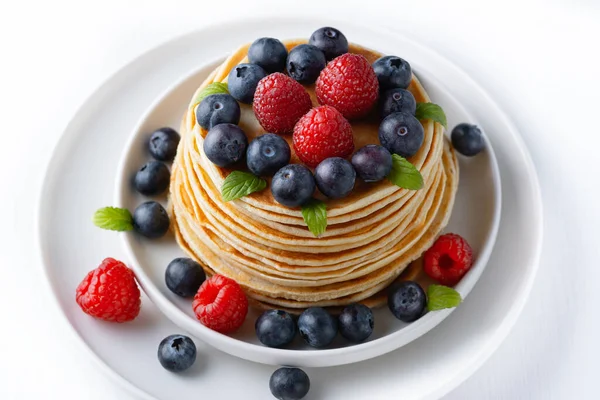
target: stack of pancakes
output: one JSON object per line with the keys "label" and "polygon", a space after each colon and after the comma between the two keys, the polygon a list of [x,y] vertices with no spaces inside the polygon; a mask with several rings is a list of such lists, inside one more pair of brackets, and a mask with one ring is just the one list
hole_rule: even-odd
{"label": "stack of pancakes", "polygon": [[[447,223],[452,209],[458,182],[458,167],[456,157],[440,125],[431,121],[422,121],[424,128],[424,142],[418,153],[409,159],[421,173],[425,183],[422,189],[415,191],[402,189],[385,180],[377,183],[366,183],[357,179],[355,189],[346,197],[335,201],[314,193],[327,204],[327,230],[319,237],[314,237],[305,224],[299,208],[288,208],[276,202],[268,189],[228,203],[221,200],[220,188],[225,178],[233,170],[218,167],[211,163],[203,152],[203,140],[207,133],[196,121],[193,99],[181,124],[181,140],[173,168],[170,189],[173,228],[180,246],[192,257],[202,264],[208,274],[223,274],[237,281],[254,303],[263,307],[280,308],[296,311],[312,306],[330,307],[360,302],[373,307],[385,302],[385,289],[416,259],[429,248]],[[356,149],[368,144],[379,144],[378,135],[379,118],[373,115],[363,120],[351,121]],[[247,45],[240,48],[209,76],[193,97],[211,82],[225,82],[231,69],[240,63],[247,62]],[[251,106],[241,104],[242,113],[239,125],[247,135],[249,141],[265,132],[256,119]],[[414,75],[409,88],[417,102],[430,102],[429,96]],[[382,55],[377,52],[350,44],[350,52],[364,55],[372,63]],[[288,50],[306,41],[296,40],[284,42]],[[314,85],[307,88],[316,107]],[[283,135],[292,148],[292,135]],[[292,163],[301,163],[292,151]]]}

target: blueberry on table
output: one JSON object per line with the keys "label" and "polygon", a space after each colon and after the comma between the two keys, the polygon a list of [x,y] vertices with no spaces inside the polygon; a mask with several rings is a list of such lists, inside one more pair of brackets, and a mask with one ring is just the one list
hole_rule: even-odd
{"label": "blueberry on table", "polygon": [[397,88],[388,90],[382,94],[379,105],[381,118],[384,118],[393,113],[398,112],[403,112],[414,115],[416,111],[416,100],[410,91],[403,89]]}
{"label": "blueberry on table", "polygon": [[313,45],[306,44],[302,44],[293,48],[289,53],[286,64],[288,73],[295,80],[303,84],[311,84],[316,81],[320,73],[326,67],[326,60],[325,56],[321,50]]}
{"label": "blueberry on table", "polygon": [[254,64],[239,64],[231,70],[228,76],[228,89],[231,95],[237,100],[243,103],[250,104],[253,102],[254,94],[259,81],[267,75],[264,69],[258,65]]}
{"label": "blueberry on table", "polygon": [[269,382],[269,387],[271,392],[274,397],[280,400],[299,400],[305,397],[310,388],[310,382],[309,378],[305,372],[298,368],[284,367],[275,371],[272,375]]}
{"label": "blueberry on table", "polygon": [[404,281],[397,286],[392,288],[388,296],[388,306],[393,315],[398,319],[404,322],[413,322],[421,317],[426,306],[426,296],[424,291],[418,283],[411,281]]}
{"label": "blueberry on table", "polygon": [[380,85],[380,90],[385,90],[397,88],[407,89],[412,79],[412,70],[410,64],[402,58],[395,56],[385,56],[375,61],[372,65]]}
{"label": "blueberry on table", "polygon": [[310,37],[309,44],[314,46],[322,50],[327,60],[331,60],[343,54],[348,52],[348,42],[343,33],[336,29],[331,27],[323,27],[314,32]]}
{"label": "blueberry on table", "polygon": [[360,304],[351,304],[343,309],[338,318],[339,330],[342,336],[348,340],[355,343],[359,343],[364,341],[372,334],[374,326],[374,318],[372,310],[367,306]]}
{"label": "blueberry on table", "polygon": [[268,73],[281,72],[285,69],[288,53],[286,47],[280,40],[274,38],[264,37],[254,41],[249,48],[248,53],[248,58],[250,63],[259,65],[261,67]]}
{"label": "blueberry on table", "polygon": [[376,182],[382,180],[390,174],[392,167],[392,157],[390,152],[385,147],[378,145],[366,145],[360,149],[352,156],[351,163],[359,177],[366,182]]}
{"label": "blueberry on table", "polygon": [[133,214],[133,226],[135,231],[144,236],[150,238],[158,238],[163,236],[168,231],[170,222],[169,217],[165,209],[157,202],[153,201],[149,201],[139,205],[135,210]]}
{"label": "blueberry on table", "polygon": [[485,146],[485,142],[480,128],[475,125],[465,123],[461,123],[452,130],[451,137],[453,147],[460,153],[466,156],[474,156],[483,150]]}
{"label": "blueberry on table", "polygon": [[201,101],[196,110],[196,118],[201,127],[208,130],[219,124],[225,123],[238,124],[239,122],[241,113],[239,104],[230,94],[215,94],[206,97]]}
{"label": "blueberry on table", "polygon": [[196,347],[193,341],[189,337],[182,335],[170,335],[161,341],[158,348],[158,358],[161,365],[167,370],[173,372],[180,372],[185,370],[192,366],[196,359]]}
{"label": "blueberry on table", "polygon": [[257,337],[261,343],[269,347],[281,347],[287,345],[293,340],[296,334],[296,324],[290,314],[284,311],[278,310],[267,310],[261,314],[255,323],[255,329]]}
{"label": "blueberry on table", "polygon": [[159,129],[152,133],[149,142],[149,149],[150,153],[156,160],[169,162],[174,160],[180,139],[179,134],[171,128],[165,127]]}
{"label": "blueberry on table", "polygon": [[254,174],[258,176],[272,176],[280,169],[288,164],[290,160],[291,154],[290,146],[281,136],[270,133],[258,136],[250,142],[247,150],[246,157],[248,169]]}
{"label": "blueberry on table", "polygon": [[220,124],[210,129],[204,140],[203,149],[208,159],[214,164],[220,167],[225,167],[233,164],[239,161],[244,157],[248,143],[247,138],[243,130],[236,125],[227,123],[228,124]]}
{"label": "blueberry on table", "polygon": [[339,157],[332,157],[324,160],[315,168],[315,178],[316,184],[320,191],[326,196],[330,198],[341,198],[347,196],[354,188],[356,173],[351,163],[344,159]]}
{"label": "blueberry on table", "polygon": [[423,143],[424,139],[424,129],[420,122],[412,115],[405,113],[393,113],[386,117],[381,123],[379,129],[379,138],[380,142],[390,153],[394,153],[406,158],[416,154]]}
{"label": "blueberry on table", "polygon": [[316,186],[314,178],[310,170],[305,166],[298,164],[290,164],[280,169],[274,176],[271,183],[271,192],[277,202],[288,207],[294,207],[299,206],[305,203],[311,198]]}
{"label": "blueberry on table", "polygon": [[200,264],[190,258],[176,258],[168,264],[165,274],[165,281],[168,288],[174,293],[182,297],[191,297],[195,295],[203,282],[205,281],[206,277],[205,273]]}
{"label": "blueberry on table", "polygon": [[300,334],[307,344],[313,347],[320,348],[327,346],[334,340],[338,330],[338,324],[336,319],[326,310],[320,307],[309,307],[300,316],[298,320],[298,326]]}
{"label": "blueberry on table", "polygon": [[143,166],[136,174],[134,180],[134,185],[137,191],[147,196],[157,195],[164,192],[168,188],[170,180],[170,172],[168,168],[164,163],[157,161],[150,161]]}

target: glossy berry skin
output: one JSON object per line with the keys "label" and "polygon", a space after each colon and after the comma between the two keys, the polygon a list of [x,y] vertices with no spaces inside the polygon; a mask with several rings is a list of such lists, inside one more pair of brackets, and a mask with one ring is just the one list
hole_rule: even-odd
{"label": "glossy berry skin", "polygon": [[365,116],[373,107],[377,101],[379,93],[379,83],[373,70],[367,59],[362,55],[346,53],[331,61],[321,73],[317,81],[315,92],[320,104],[333,106],[347,119],[359,118]]}
{"label": "glossy berry skin", "polygon": [[248,310],[248,301],[245,294],[239,284],[233,280],[222,275],[217,274],[204,281],[194,298],[192,306],[198,320],[207,327],[221,333],[230,333],[236,331],[243,323],[246,317]]}
{"label": "glossy berry skin", "polygon": [[341,198],[347,196],[354,188],[356,173],[351,163],[344,159],[339,157],[332,157],[324,160],[315,168],[315,178],[316,184],[320,191],[326,196],[330,198]]}
{"label": "glossy berry skin", "polygon": [[277,202],[288,207],[295,207],[300,206],[305,203],[311,198],[316,186],[314,178],[310,170],[304,166],[299,164],[289,164],[278,171],[274,176],[271,183],[271,191],[273,196]]}
{"label": "glossy berry skin", "polygon": [[141,304],[140,292],[135,280],[133,272],[123,263],[112,258],[105,258],[99,267],[89,272],[76,289],[76,302],[85,313],[99,319],[111,322],[126,322],[135,319],[139,313]]}
{"label": "glossy berry skin", "polygon": [[345,36],[337,29],[330,27],[323,27],[314,32],[310,37],[309,44],[319,48],[324,54],[328,61],[348,52],[348,42]]}
{"label": "glossy berry skin", "polygon": [[170,335],[162,340],[159,345],[157,354],[160,364],[167,370],[173,372],[181,372],[191,367],[194,363],[196,359],[196,347],[193,341],[189,337],[182,335]]}
{"label": "glossy berry skin", "polygon": [[248,169],[254,174],[258,176],[272,176],[280,169],[289,163],[291,156],[291,151],[289,146],[285,139],[278,135],[269,133],[256,137],[248,146],[246,157]]}
{"label": "glossy berry skin", "polygon": [[354,139],[351,125],[342,115],[341,113],[331,106],[321,106],[312,109],[300,119],[294,128],[293,137],[293,146],[296,154],[300,159],[304,163],[311,167],[315,167],[321,162],[327,158],[332,157],[338,157],[345,158],[352,154],[354,147]]}
{"label": "glossy berry skin", "polygon": [[165,209],[157,202],[153,201],[149,201],[141,204],[136,208],[133,214],[133,226],[135,231],[148,238],[158,238],[163,236],[168,231],[170,223],[169,217]]}
{"label": "glossy berry skin", "polygon": [[379,138],[381,145],[388,149],[393,154],[397,154],[403,157],[409,157],[417,153],[417,152],[422,145],[424,140],[424,129],[420,122],[412,115],[405,113],[393,113],[386,117],[381,123],[379,129]]}
{"label": "glossy berry skin", "polygon": [[402,58],[394,56],[384,56],[373,63],[372,67],[378,79],[381,91],[396,88],[407,89],[412,79],[412,70],[410,64]]}
{"label": "glossy berry skin", "polygon": [[149,196],[161,194],[168,188],[170,180],[170,172],[168,168],[164,163],[157,161],[150,161],[141,168],[136,174],[134,180],[134,186],[139,193]]}
{"label": "glossy berry skin", "polygon": [[455,286],[470,269],[473,263],[473,253],[472,249],[466,240],[457,234],[448,233],[439,237],[431,248],[426,251],[424,255],[424,271],[433,279],[446,286]]}
{"label": "glossy berry skin", "polygon": [[276,399],[283,400],[299,400],[305,397],[310,388],[310,382],[309,378],[305,372],[298,368],[284,367],[275,371],[272,375],[269,382],[269,387],[272,394]]}
{"label": "glossy berry skin", "polygon": [[293,48],[289,53],[286,64],[288,74],[295,80],[302,84],[311,84],[316,81],[320,73],[326,67],[326,58],[322,51],[317,47],[307,44],[302,44]]}
{"label": "glossy berry skin", "polygon": [[296,334],[296,324],[290,314],[284,311],[278,310],[267,310],[260,315],[255,324],[255,328],[256,334],[260,342],[266,346],[275,348],[282,347],[290,343],[294,338]]}
{"label": "glossy berry skin", "polygon": [[171,128],[165,127],[159,129],[152,133],[149,142],[149,151],[153,158],[160,161],[170,162],[174,160],[180,139],[179,134]]}
{"label": "glossy berry skin", "polygon": [[392,167],[392,157],[390,152],[385,147],[377,145],[366,145],[353,154],[351,162],[358,176],[365,182],[375,182],[380,181],[387,177],[391,171]]}
{"label": "glossy berry skin", "polygon": [[393,315],[398,319],[404,322],[411,322],[418,319],[422,316],[426,306],[426,296],[424,291],[418,283],[411,281],[404,281],[391,289],[388,298],[388,306]]}
{"label": "glossy berry skin", "polygon": [[461,123],[452,130],[451,138],[453,146],[458,152],[466,156],[474,156],[483,150],[485,146],[485,142],[481,130],[475,125],[465,123]]}
{"label": "glossy berry skin", "polygon": [[410,91],[398,88],[396,89],[390,89],[383,93],[380,100],[380,114],[382,119],[393,113],[398,112],[403,112],[408,114],[415,115],[416,109],[416,100]]}
{"label": "glossy berry skin", "polygon": [[307,344],[313,347],[320,348],[328,346],[334,339],[338,330],[338,326],[337,319],[333,317],[330,313],[323,308],[319,307],[309,307],[300,316],[298,320],[298,326],[300,334]]}
{"label": "glossy berry skin", "polygon": [[285,69],[288,53],[284,44],[275,38],[263,37],[254,41],[249,48],[248,53],[248,58],[250,63],[259,65],[261,67],[268,73],[281,72]]}
{"label": "glossy berry skin", "polygon": [[257,87],[254,99],[253,108],[254,113],[260,124],[266,131],[279,134],[291,133],[299,119],[311,109],[312,103],[310,96],[306,91],[302,85],[283,73],[275,73],[269,75],[260,81]]}
{"label": "glossy berry skin", "polygon": [[351,304],[343,309],[338,318],[339,331],[343,337],[352,342],[357,343],[363,342],[365,340],[372,334],[374,326],[374,318],[372,310],[367,306],[360,304]]}
{"label": "glossy berry skin", "polygon": [[225,123],[238,124],[240,119],[240,107],[237,101],[229,94],[213,94],[203,99],[196,109],[196,118],[201,127],[208,130],[219,124]]}
{"label": "glossy berry skin", "polygon": [[204,140],[203,149],[208,159],[214,164],[220,167],[227,167],[241,160],[245,155],[248,144],[247,138],[243,130],[236,125],[232,124],[220,124],[210,129]]}
{"label": "glossy berry skin", "polygon": [[205,281],[206,277],[205,273],[200,264],[190,258],[176,258],[168,264],[165,274],[165,282],[167,287],[174,293],[182,297],[193,297],[197,292],[202,283]]}
{"label": "glossy berry skin", "polygon": [[257,85],[260,80],[267,76],[265,70],[258,65],[254,64],[239,64],[231,70],[228,76],[228,91],[235,99],[243,103],[250,104],[252,103]]}

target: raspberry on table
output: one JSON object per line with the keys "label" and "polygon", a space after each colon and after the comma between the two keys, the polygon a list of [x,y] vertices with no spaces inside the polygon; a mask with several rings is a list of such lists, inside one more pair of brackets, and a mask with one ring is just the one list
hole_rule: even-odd
{"label": "raspberry on table", "polygon": [[431,248],[426,251],[424,257],[424,271],[432,278],[444,285],[448,286],[452,286],[456,285],[472,266],[473,262],[472,249],[466,240],[457,234],[449,233],[439,237]]}
{"label": "raspberry on table", "polygon": [[202,284],[194,298],[193,305],[193,309],[196,316],[201,323],[207,327],[221,333],[229,333],[238,329],[243,323],[246,317],[248,309],[248,301],[245,294],[239,284],[233,280],[222,275],[216,274]]}
{"label": "raspberry on table", "polygon": [[135,280],[133,272],[123,263],[112,258],[105,258],[99,267],[89,272],[76,289],[76,301],[84,312],[96,318],[112,322],[126,322],[135,319],[139,313],[141,304],[140,292]]}

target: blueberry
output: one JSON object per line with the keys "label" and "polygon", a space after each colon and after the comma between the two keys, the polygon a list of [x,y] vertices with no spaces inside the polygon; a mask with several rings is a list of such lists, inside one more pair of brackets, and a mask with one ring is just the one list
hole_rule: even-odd
{"label": "blueberry", "polygon": [[402,58],[394,56],[386,56],[381,58],[380,58],[373,63],[373,68],[378,79],[380,87],[380,90],[386,90],[394,88],[400,88],[407,89],[412,79],[412,72],[410,64]]}
{"label": "blueberry", "polygon": [[270,391],[274,397],[280,400],[299,400],[305,397],[310,388],[310,382],[309,378],[305,372],[298,368],[284,367],[275,371],[271,376],[269,383]]}
{"label": "blueberry", "polygon": [[379,103],[381,117],[384,118],[393,113],[398,112],[403,112],[414,115],[416,110],[416,100],[410,91],[403,89],[398,88],[387,90],[382,96]]}
{"label": "blueberry", "polygon": [[268,73],[281,72],[285,69],[288,53],[284,44],[280,41],[273,38],[263,37],[254,41],[249,48],[248,53],[248,58],[251,63],[256,64],[263,68]]}
{"label": "blueberry", "polygon": [[174,372],[180,372],[185,370],[192,366],[196,359],[196,347],[193,341],[189,337],[182,335],[170,335],[162,340],[158,348],[158,359],[162,366],[169,371]]}
{"label": "blueberry", "polygon": [[225,167],[234,164],[244,157],[248,143],[247,138],[243,130],[236,125],[227,123],[228,124],[220,124],[210,129],[204,140],[203,149],[208,159],[214,164],[220,167]]}
{"label": "blueberry", "polygon": [[345,36],[337,29],[330,27],[323,27],[314,32],[309,39],[309,44],[314,46],[322,50],[327,60],[331,60],[343,54],[348,52],[348,42]]}
{"label": "blueberry", "polygon": [[295,80],[303,84],[311,84],[315,82],[319,75],[326,65],[326,60],[325,56],[321,50],[314,46],[306,44],[302,44],[293,48],[289,53],[286,64],[288,73]]}
{"label": "blueberry", "polygon": [[372,334],[374,326],[374,317],[370,308],[361,304],[351,304],[343,309],[338,318],[340,332],[343,337],[352,342],[359,343],[367,339]]}
{"label": "blueberry", "polygon": [[474,156],[483,150],[485,146],[485,142],[480,128],[475,125],[465,123],[461,123],[452,130],[451,137],[453,147],[460,153],[466,156]]}
{"label": "blueberry", "polygon": [[229,94],[214,94],[203,99],[196,109],[196,118],[198,122],[204,129],[208,130],[219,124],[226,123],[238,124],[240,119],[240,107],[236,100]]}
{"label": "blueberry", "polygon": [[409,157],[417,153],[424,140],[424,129],[420,122],[412,115],[405,113],[393,113],[386,117],[379,126],[379,137],[380,143],[392,153],[398,154],[403,157]]}
{"label": "blueberry", "polygon": [[397,286],[392,288],[388,296],[388,306],[390,310],[396,318],[404,322],[411,322],[419,319],[422,315],[426,305],[426,296],[424,291],[418,283],[411,281],[404,281]]}
{"label": "blueberry", "polygon": [[276,173],[279,169],[287,165],[290,162],[291,152],[289,144],[280,136],[272,133],[268,133],[257,137],[249,144],[246,156],[248,169],[257,176],[271,176]]}
{"label": "blueberry", "polygon": [[321,348],[330,344],[334,339],[337,333],[338,328],[336,319],[323,308],[319,307],[309,307],[300,316],[298,320],[298,326],[300,334],[307,344],[313,347]]}
{"label": "blueberry", "polygon": [[276,201],[286,206],[291,207],[299,206],[307,202],[311,197],[315,189],[315,180],[310,170],[305,166],[298,164],[290,164],[280,169],[274,176],[271,183],[271,191]]}
{"label": "blueberry", "polygon": [[260,315],[255,324],[256,335],[261,343],[269,347],[281,347],[289,343],[294,339],[296,332],[296,325],[291,315],[285,311],[277,310],[267,310]]}
{"label": "blueberry", "polygon": [[134,185],[137,191],[147,196],[157,195],[165,191],[169,185],[170,177],[170,173],[168,168],[164,163],[157,161],[150,161],[143,166],[136,174],[134,180]]}
{"label": "blueberry", "polygon": [[182,297],[191,297],[195,295],[203,282],[205,281],[206,277],[205,273],[200,264],[190,258],[176,258],[168,264],[165,274],[165,281],[168,288],[174,293]]}
{"label": "blueberry", "polygon": [[168,127],[164,127],[153,132],[149,141],[149,151],[153,158],[160,161],[172,161],[175,157],[178,144],[179,144],[180,138],[179,134],[174,130]]}
{"label": "blueberry", "polygon": [[315,168],[315,178],[316,184],[320,191],[326,196],[330,198],[341,198],[347,196],[354,188],[356,173],[351,163],[344,159],[339,157],[332,157],[324,160]]}
{"label": "blueberry", "polygon": [[133,214],[133,224],[135,231],[144,236],[150,238],[158,238],[163,236],[168,231],[170,222],[168,214],[161,204],[155,201],[149,201],[141,204],[136,208]]}
{"label": "blueberry", "polygon": [[376,182],[381,180],[388,176],[392,168],[392,157],[390,153],[385,147],[378,145],[366,145],[357,151],[352,157],[351,162],[356,172],[361,179],[366,182]]}
{"label": "blueberry", "polygon": [[258,65],[254,64],[239,64],[231,70],[228,76],[228,89],[231,95],[237,100],[243,103],[250,104],[252,103],[258,82],[267,75],[264,69]]}

